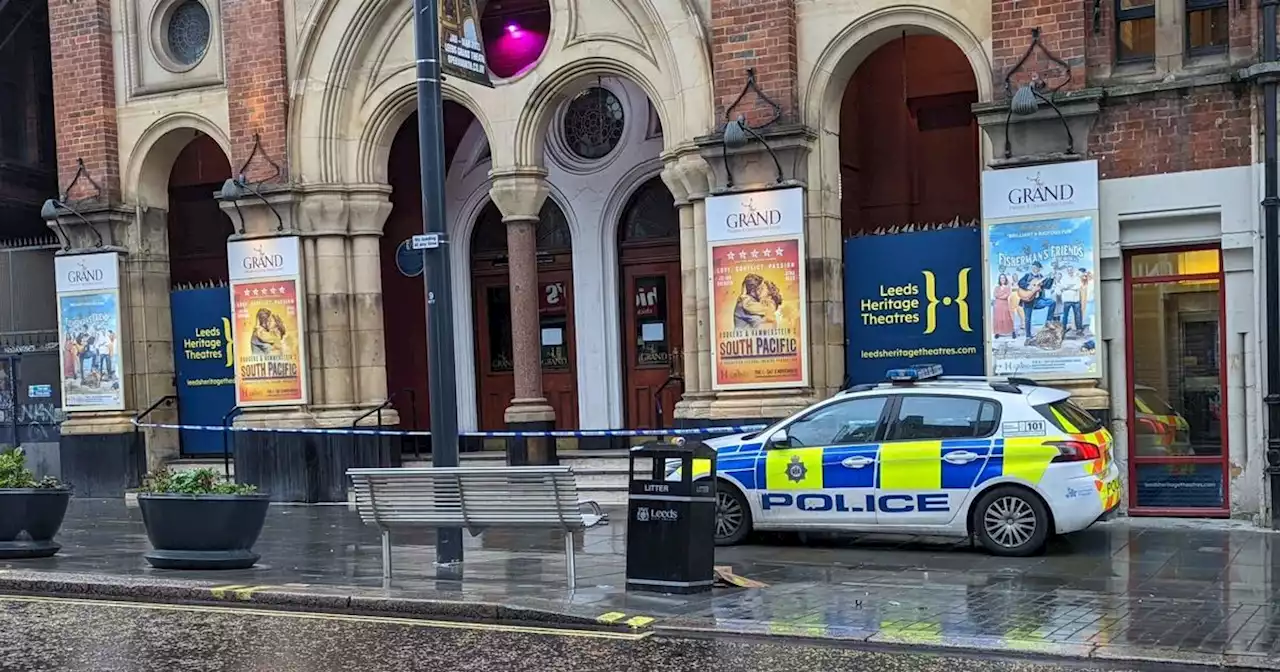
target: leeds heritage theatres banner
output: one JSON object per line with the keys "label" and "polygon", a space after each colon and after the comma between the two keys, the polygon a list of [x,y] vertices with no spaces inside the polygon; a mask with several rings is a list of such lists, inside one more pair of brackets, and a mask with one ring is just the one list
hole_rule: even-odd
{"label": "leeds heritage theatres banner", "polygon": [[[231,307],[229,289],[225,287],[174,291],[170,294],[176,370],[176,387],[180,425],[216,426],[221,424],[226,414],[236,405]],[[181,430],[181,449],[184,454],[222,453],[224,437],[220,433],[194,430]]]}
{"label": "leeds heritage theatres banner", "polygon": [[236,404],[243,407],[304,404],[308,402],[302,293],[300,285],[300,238],[292,236],[231,241],[228,245],[231,296]]}
{"label": "leeds heritage theatres banner", "polygon": [[441,0],[439,19],[442,57],[441,66],[443,74],[456,77],[491,88],[484,45],[479,26],[475,0]]}
{"label": "leeds heritage theatres banner", "polygon": [[122,410],[125,406],[123,384],[123,340],[121,327],[119,255],[113,252],[92,254],[59,256],[55,258],[56,284],[63,408],[66,412]]}
{"label": "leeds heritage theatres banner", "polygon": [[809,383],[807,347],[807,315],[805,278],[804,201],[801,187],[710,197],[706,203],[707,230],[710,262],[713,336],[712,351],[713,390],[803,387]]}
{"label": "leeds heritage theatres banner", "polygon": [[845,282],[846,375],[849,384],[880,382],[889,369],[921,364],[940,364],[948,375],[984,375],[985,367],[982,301],[982,233],[976,226],[948,229],[856,237],[844,242]]}
{"label": "leeds heritage theatres banner", "polygon": [[1098,177],[1096,161],[1080,161],[1025,168],[983,171],[983,213],[985,236],[986,295],[984,299],[992,374],[1056,380],[1099,378],[1101,374],[1100,357],[1098,210]]}

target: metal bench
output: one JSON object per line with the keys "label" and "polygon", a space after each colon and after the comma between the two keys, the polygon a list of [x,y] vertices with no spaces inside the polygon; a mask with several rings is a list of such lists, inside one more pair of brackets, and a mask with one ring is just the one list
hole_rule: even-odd
{"label": "metal bench", "polygon": [[473,535],[489,527],[548,528],[564,531],[569,588],[576,588],[573,532],[607,523],[607,516],[596,502],[579,500],[575,476],[568,466],[504,467],[409,468],[372,468],[350,469],[346,472],[352,480],[356,509],[364,522],[378,527],[382,534],[383,576],[390,579],[392,571],[391,531],[400,528],[426,527],[435,528],[459,527],[468,529]]}

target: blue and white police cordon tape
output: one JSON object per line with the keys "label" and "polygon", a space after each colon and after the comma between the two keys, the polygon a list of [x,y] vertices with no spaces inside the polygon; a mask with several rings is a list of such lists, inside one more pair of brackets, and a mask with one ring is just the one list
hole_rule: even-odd
{"label": "blue and white police cordon tape", "polygon": [[[763,430],[768,425],[740,425],[700,428],[617,430],[506,431],[474,432],[461,432],[459,437],[492,439],[501,438],[588,438],[723,435]],[[276,428],[232,426],[185,425],[160,423],[142,423],[135,420],[133,424],[139,428],[190,431],[287,433],[360,436],[432,436],[430,431],[418,431],[342,428]]]}

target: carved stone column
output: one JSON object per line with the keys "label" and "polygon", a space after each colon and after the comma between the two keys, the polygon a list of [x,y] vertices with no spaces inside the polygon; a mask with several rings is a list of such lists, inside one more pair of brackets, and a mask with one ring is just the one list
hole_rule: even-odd
{"label": "carved stone column", "polygon": [[684,319],[684,360],[685,392],[675,411],[675,416],[684,424],[696,424],[709,418],[710,403],[713,396],[711,391],[709,298],[705,209],[705,199],[709,192],[709,168],[703,158],[694,151],[670,159],[662,176],[677,199],[680,219],[682,284],[682,311]]}
{"label": "carved stone column", "polygon": [[539,168],[518,168],[494,174],[490,193],[493,201],[502,213],[507,227],[515,391],[513,400],[504,415],[508,426],[521,429],[548,429],[554,426],[555,414],[543,393],[542,380],[536,232],[541,208],[548,194],[545,171]]}
{"label": "carved stone column", "polygon": [[355,386],[353,366],[351,307],[351,294],[348,264],[348,206],[345,194],[335,191],[317,191],[303,194],[300,201],[300,227],[305,236],[314,240],[314,256],[308,255],[306,262],[314,267],[315,282],[308,296],[316,323],[316,346],[310,354],[312,371],[323,387],[317,388],[311,405],[317,413],[348,415],[352,413],[355,400]]}
{"label": "carved stone column", "polygon": [[[388,199],[389,190],[369,190],[352,193],[349,198],[352,276],[352,328],[355,381],[355,399],[360,408],[372,408],[383,402],[388,396],[387,383],[384,326],[384,307],[382,299],[380,241],[385,223],[392,210],[392,205]],[[390,408],[383,411],[384,422],[391,424],[398,422],[395,410]]]}

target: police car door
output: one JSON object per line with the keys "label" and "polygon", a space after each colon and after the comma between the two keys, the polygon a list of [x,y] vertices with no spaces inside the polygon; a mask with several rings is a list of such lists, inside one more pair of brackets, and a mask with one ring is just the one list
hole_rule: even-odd
{"label": "police car door", "polygon": [[936,526],[949,524],[961,509],[986,463],[995,441],[994,436],[999,425],[999,404],[993,400],[965,396],[919,394],[902,394],[894,401],[886,440],[880,445],[880,470],[876,494],[877,526]]}
{"label": "police car door", "polygon": [[886,429],[887,396],[843,399],[817,408],[771,436],[764,454],[764,489],[759,491],[760,527],[824,527],[869,526],[875,523],[875,511],[868,504],[874,495],[877,455],[877,440]]}

